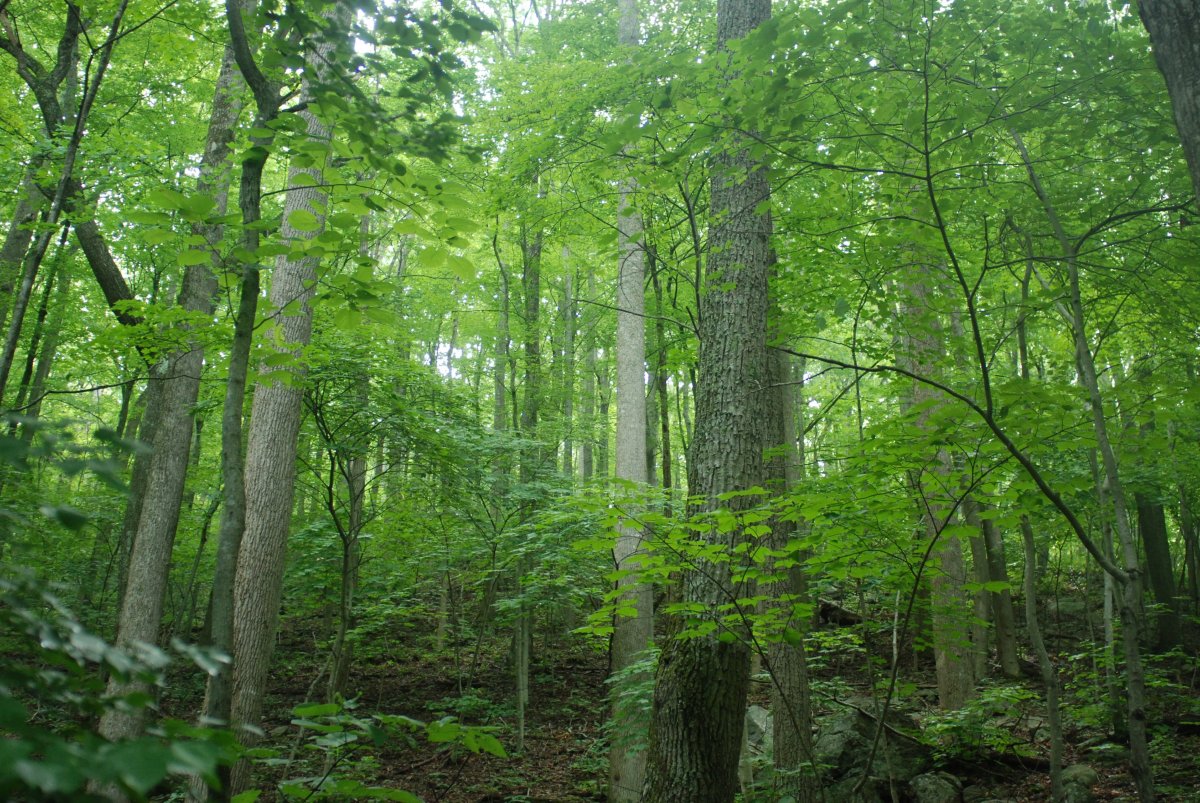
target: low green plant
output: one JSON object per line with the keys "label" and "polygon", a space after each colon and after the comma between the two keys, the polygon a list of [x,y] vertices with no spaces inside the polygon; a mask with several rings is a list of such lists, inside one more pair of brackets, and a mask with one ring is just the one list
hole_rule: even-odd
{"label": "low green plant", "polygon": [[[279,792],[285,799],[313,801],[324,800],[391,800],[406,803],[420,803],[420,798],[404,790],[369,784],[379,763],[372,751],[388,742],[397,740],[415,746],[419,737],[433,744],[477,754],[484,753],[503,758],[508,756],[494,733],[495,728],[464,725],[451,716],[427,722],[400,715],[358,713],[354,700],[330,703],[303,704],[293,709],[292,724],[306,734],[304,748],[314,760],[304,762],[304,766],[314,769],[309,774],[287,778],[279,784]],[[282,759],[269,752],[259,752],[260,763],[291,765],[290,759]]]}
{"label": "low green plant", "polygon": [[1025,709],[1030,702],[1037,700],[1037,694],[1023,687],[1014,685],[996,685],[982,688],[978,696],[958,710],[938,712],[926,718],[923,724],[923,733],[939,760],[957,758],[972,760],[994,753],[1024,756],[1034,756],[1032,739],[1020,739],[1018,725],[1028,717]]}
{"label": "low green plant", "polygon": [[[135,650],[118,648],[86,630],[55,596],[41,588],[31,573],[20,573],[0,579],[0,638],[8,658],[0,666],[0,798],[32,801],[109,799],[90,793],[88,788],[114,788],[135,802],[147,799],[152,790],[173,778],[197,776],[216,787],[218,766],[233,763],[240,749],[231,733],[171,720],[158,721],[143,737],[119,742],[106,741],[94,732],[92,724],[109,709],[144,709],[154,702],[144,691],[112,698],[105,693],[104,673],[126,680],[138,680],[152,687],[162,684],[165,670],[172,659],[164,652],[146,644]],[[176,641],[174,649],[211,671],[214,656]]]}

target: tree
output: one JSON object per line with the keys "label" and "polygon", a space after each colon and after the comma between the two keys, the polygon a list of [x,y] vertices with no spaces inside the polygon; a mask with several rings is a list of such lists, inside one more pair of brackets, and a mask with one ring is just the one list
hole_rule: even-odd
{"label": "tree", "polygon": [[1156,63],[1165,80],[1171,100],[1179,136],[1191,174],[1195,198],[1200,198],[1200,8],[1190,0],[1138,0],[1138,12],[1150,37]]}
{"label": "tree", "polygon": [[[647,484],[647,466],[645,457],[646,423],[644,288],[646,246],[636,177],[621,177],[617,213],[618,247],[616,347],[617,401],[616,478],[640,489]],[[653,599],[651,586],[638,576],[639,555],[643,552],[645,535],[637,525],[637,511],[633,511],[620,527],[614,558],[624,609],[615,619],[611,651],[611,667],[614,674],[627,670],[649,646],[653,636]],[[609,799],[611,803],[640,801],[645,771],[646,753],[628,737],[632,712],[615,703],[614,724],[617,734],[610,752]],[[640,39],[636,0],[621,0],[618,41],[624,48],[636,47]]]}
{"label": "tree", "polygon": [[[688,485],[696,503],[688,508],[692,517],[721,510],[746,511],[757,501],[754,491],[764,480],[762,447],[765,440],[765,387],[769,376],[766,346],[767,285],[770,266],[770,225],[768,215],[759,209],[770,197],[765,167],[748,150],[745,136],[734,134],[719,146],[713,160],[708,257],[701,301],[699,379],[696,391],[695,429],[688,458]],[[717,617],[716,628],[703,635],[673,638],[663,647],[656,679],[645,798],[653,803],[672,801],[732,801],[738,789],[737,767],[750,663],[747,633],[732,628],[717,615],[746,591],[727,563],[703,562],[685,569],[681,581],[682,604],[702,609],[701,619]],[[770,18],[770,0],[719,1],[717,44],[728,66],[724,78],[727,87],[737,87],[739,77],[727,52],[731,43],[746,36]],[[709,520],[704,526],[704,539],[724,551],[732,551],[741,538],[738,530],[719,527]]]}

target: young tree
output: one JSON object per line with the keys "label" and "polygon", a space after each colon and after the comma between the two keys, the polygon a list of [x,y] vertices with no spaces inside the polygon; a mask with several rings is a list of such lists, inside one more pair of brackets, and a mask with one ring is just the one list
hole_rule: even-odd
{"label": "young tree", "polygon": [[[628,175],[620,179],[617,215],[618,261],[616,343],[617,403],[616,478],[642,488],[648,481],[645,455],[646,423],[644,288],[646,254],[637,178]],[[653,635],[653,599],[651,586],[636,575],[640,555],[644,550],[644,534],[636,524],[636,511],[620,525],[613,559],[620,575],[617,582],[625,604],[632,608],[632,615],[618,615],[614,622],[611,664],[613,673],[626,670],[649,645]],[[609,797],[610,803],[631,803],[640,800],[645,772],[646,753],[630,739],[627,709],[614,704],[614,727],[617,734],[610,752]],[[617,42],[625,49],[637,47],[640,35],[636,0],[621,0]]]}

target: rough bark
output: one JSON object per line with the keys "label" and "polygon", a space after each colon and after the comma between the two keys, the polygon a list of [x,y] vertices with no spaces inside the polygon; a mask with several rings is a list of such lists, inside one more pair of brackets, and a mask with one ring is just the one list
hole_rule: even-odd
{"label": "rough bark", "polygon": [[[774,794],[802,803],[821,799],[814,765],[811,702],[806,655],[803,637],[808,625],[803,606],[810,602],[802,555],[792,554],[796,564],[780,570],[771,560],[767,573],[783,572],[786,577],[770,586],[771,604],[781,607],[788,632],[772,638],[766,663],[772,679]],[[803,458],[799,451],[790,358],[781,351],[774,350],[769,353],[768,430],[764,448],[773,456],[767,464],[768,481],[776,492],[785,493],[801,481]],[[784,551],[798,526],[793,521],[776,518],[772,520],[772,549]]]}
{"label": "rough bark", "polygon": [[1180,138],[1192,179],[1195,196],[1200,199],[1200,5],[1193,0],[1138,0],[1139,14],[1149,34],[1156,63],[1165,80]]}
{"label": "rough bark", "polygon": [[[151,598],[165,595],[186,479],[194,425],[194,414],[204,362],[204,349],[200,339],[190,337],[188,348],[169,355],[152,368],[151,379],[158,402],[153,451],[150,457],[145,488],[139,500],[138,522],[130,556],[130,566],[118,630],[118,640],[156,643],[161,622],[161,602],[156,604]],[[239,79],[231,51],[227,50],[218,76],[207,137],[198,180],[198,191],[215,196],[214,215],[224,215],[229,179],[226,163],[241,107]],[[186,311],[211,316],[217,284],[210,265],[197,265],[186,268],[177,304]],[[102,720],[101,733],[110,739],[128,738],[137,734],[137,724],[115,713]],[[224,227],[218,225],[196,224],[192,232],[203,237],[215,260]]]}
{"label": "rough bark", "polygon": [[[725,507],[738,513],[758,501],[744,494],[722,503],[717,495],[752,488],[762,484],[767,371],[766,325],[770,255],[769,217],[756,211],[769,195],[766,173],[744,148],[744,138],[735,135],[729,146],[714,157],[710,212],[712,218],[700,321],[700,366],[695,427],[688,464],[689,491],[697,501],[688,511],[695,516]],[[742,595],[733,583],[729,563],[703,561],[683,571],[681,594],[684,603],[696,604],[717,630],[703,636],[670,639],[661,654],[654,700],[644,801],[651,803],[728,803],[737,795],[739,749],[743,730],[750,655],[743,626],[723,621],[716,608]],[[718,50],[752,31],[770,17],[770,0],[718,0]],[[723,533],[714,528],[703,536],[715,545],[731,551],[739,539],[738,531]],[[734,83],[738,77],[727,70],[726,82]]]}
{"label": "rough bark", "polygon": [[[274,351],[292,354],[292,383],[270,378],[255,385],[245,463],[245,525],[240,545],[233,588],[233,678],[231,721],[239,728],[256,727],[261,718],[267,673],[274,648],[294,491],[295,463],[302,402],[301,380],[304,370],[300,351],[311,341],[313,297],[318,259],[312,257],[294,259],[285,254],[279,257],[273,269],[269,297],[272,309],[268,322],[275,335]],[[286,242],[314,239],[323,232],[329,197],[322,185],[322,163],[310,168],[290,167],[281,234]],[[319,81],[326,73],[334,42],[321,38],[306,55]],[[330,126],[307,108],[299,113],[306,124],[306,137],[316,144],[330,140]],[[248,767],[240,765],[231,780],[232,792],[242,792],[248,779]],[[300,229],[292,225],[292,215],[303,210],[314,217],[317,225]],[[314,98],[314,86],[306,79],[300,92],[305,100]],[[330,13],[340,18],[350,13],[348,6],[336,6]],[[257,97],[259,90],[254,81],[248,80]]]}

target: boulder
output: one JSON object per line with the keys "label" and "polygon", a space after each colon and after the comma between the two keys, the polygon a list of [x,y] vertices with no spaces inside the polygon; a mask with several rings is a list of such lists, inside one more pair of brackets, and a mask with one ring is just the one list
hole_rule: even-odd
{"label": "boulder", "polygon": [[[892,800],[892,789],[904,789],[912,779],[926,770],[932,761],[929,750],[916,739],[901,735],[916,730],[912,721],[902,714],[891,710],[887,715],[887,723],[873,757],[868,765],[877,722],[877,718],[864,712],[872,710],[874,704],[870,700],[855,701],[855,707],[846,707],[820,721],[814,747],[815,758],[831,799],[850,801]],[[869,780],[856,795],[851,791],[865,770]]]}
{"label": "boulder", "polygon": [[1099,780],[1099,775],[1094,769],[1085,765],[1072,765],[1062,770],[1063,798],[1063,803],[1091,803],[1096,799],[1091,789]]}
{"label": "boulder", "polygon": [[913,778],[909,784],[914,803],[959,803],[963,800],[962,791],[962,785],[958,778],[945,772],[932,772],[919,775]]}

